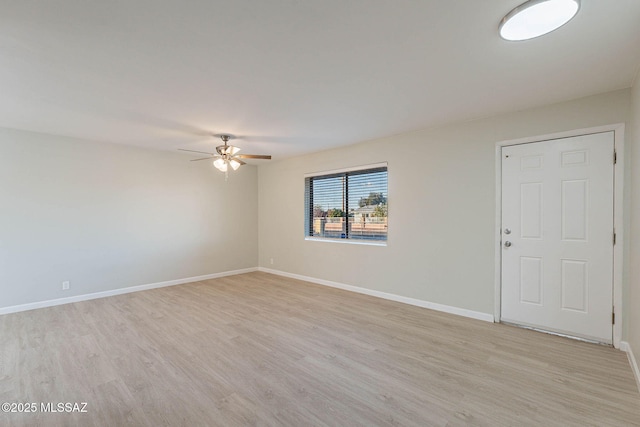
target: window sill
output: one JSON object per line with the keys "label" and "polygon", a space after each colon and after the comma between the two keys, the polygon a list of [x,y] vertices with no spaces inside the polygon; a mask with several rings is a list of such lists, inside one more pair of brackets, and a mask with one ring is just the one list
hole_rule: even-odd
{"label": "window sill", "polygon": [[376,246],[382,246],[387,247],[387,241],[372,241],[353,239],[335,239],[331,238],[311,237],[306,236],[305,239],[307,241],[312,241],[332,243],[351,244],[355,245]]}

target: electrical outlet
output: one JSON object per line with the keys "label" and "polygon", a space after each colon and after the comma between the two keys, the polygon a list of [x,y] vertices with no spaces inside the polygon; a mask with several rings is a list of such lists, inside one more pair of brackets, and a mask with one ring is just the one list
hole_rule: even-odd
{"label": "electrical outlet", "polygon": [[70,282],[68,281],[63,281],[62,284],[62,290],[68,290],[70,287]]}
{"label": "electrical outlet", "polygon": [[273,265],[274,263],[274,259],[272,258],[270,258],[270,264]]}

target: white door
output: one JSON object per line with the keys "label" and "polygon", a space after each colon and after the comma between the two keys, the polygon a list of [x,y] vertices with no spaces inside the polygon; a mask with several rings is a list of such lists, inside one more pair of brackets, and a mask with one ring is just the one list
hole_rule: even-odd
{"label": "white door", "polygon": [[614,132],[594,134],[512,146],[502,147],[502,243],[501,320],[607,343],[612,343],[613,273],[613,256]]}

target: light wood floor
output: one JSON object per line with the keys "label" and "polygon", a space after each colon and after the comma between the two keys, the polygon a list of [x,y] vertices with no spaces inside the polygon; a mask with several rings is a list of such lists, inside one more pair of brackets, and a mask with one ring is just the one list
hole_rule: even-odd
{"label": "light wood floor", "polygon": [[1,426],[165,426],[246,426],[376,426],[385,425],[436,426],[640,426],[640,397],[625,354],[614,349],[506,326],[477,321],[262,273],[252,273],[14,314],[0,316],[0,402],[87,402],[88,413],[0,414]]}

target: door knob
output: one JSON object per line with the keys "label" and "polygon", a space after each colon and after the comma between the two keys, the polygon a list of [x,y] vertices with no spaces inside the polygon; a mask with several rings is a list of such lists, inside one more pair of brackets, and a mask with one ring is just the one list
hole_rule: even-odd
{"label": "door knob", "polygon": [[506,241],[504,244],[505,248],[506,246],[507,248],[512,246],[512,243],[510,241]]}

